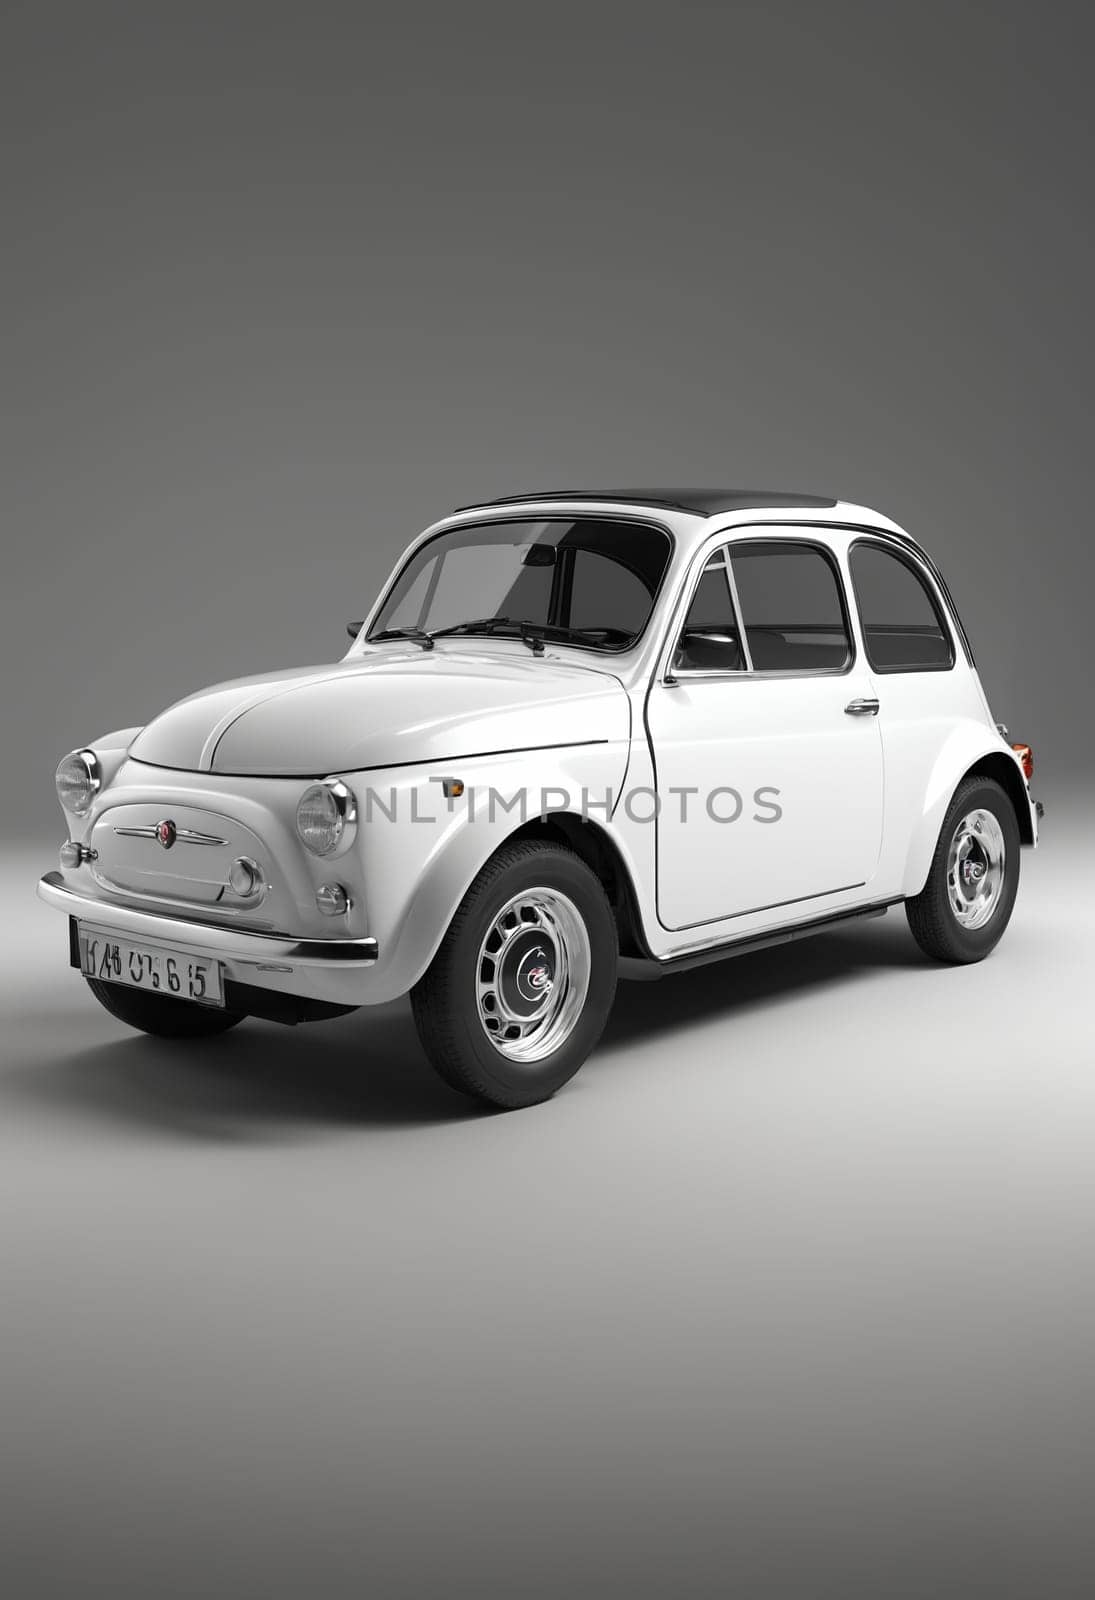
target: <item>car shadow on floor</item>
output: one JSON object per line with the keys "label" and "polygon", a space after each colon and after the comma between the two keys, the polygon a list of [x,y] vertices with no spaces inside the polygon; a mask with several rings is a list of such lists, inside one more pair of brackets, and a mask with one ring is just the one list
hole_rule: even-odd
{"label": "car shadow on floor", "polygon": [[943,971],[921,953],[901,921],[886,919],[873,919],[854,930],[850,928],[774,946],[651,981],[622,982],[603,1039],[606,1046],[632,1044],[698,1021],[716,1021],[721,1017],[740,1016],[806,990],[863,979],[866,973],[901,969]]}
{"label": "car shadow on floor", "polygon": [[[0,1073],[0,1100],[12,1095],[63,1116],[82,1117],[190,1138],[259,1144],[305,1138],[308,1128],[368,1126],[407,1127],[456,1122],[491,1114],[441,1083],[421,1053],[407,1003],[362,1010],[337,1021],[290,1027],[252,1020],[210,1041],[163,1040],[123,1030],[105,1042],[72,1048],[71,1039],[50,1041],[51,1019],[43,1014],[37,1027],[24,1028],[22,1057]],[[102,1014],[88,996],[95,1033],[101,1032]]]}
{"label": "car shadow on floor", "polygon": [[[12,1097],[58,1115],[124,1124],[186,1139],[262,1144],[292,1142],[318,1127],[420,1127],[475,1121],[493,1113],[449,1089],[435,1076],[422,1054],[406,1002],[361,1011],[338,1021],[291,1028],[251,1021],[212,1041],[166,1041],[127,1032],[92,1046],[80,1041],[84,1027],[71,1011],[23,1019],[20,1050],[0,1074],[0,1100]],[[739,1016],[805,990],[863,979],[868,970],[926,965],[909,937],[874,937],[870,928],[778,947],[653,982],[622,984],[604,1036],[604,1056],[625,1059],[629,1045],[671,1034],[676,1027]],[[88,996],[96,1032],[104,1021]]]}

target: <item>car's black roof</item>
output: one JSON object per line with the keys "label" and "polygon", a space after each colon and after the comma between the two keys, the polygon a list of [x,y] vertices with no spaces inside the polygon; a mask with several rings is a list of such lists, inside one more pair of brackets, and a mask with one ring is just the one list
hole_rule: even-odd
{"label": "car's black roof", "polygon": [[737,489],[663,488],[641,489],[549,491],[506,496],[472,503],[455,508],[462,511],[534,501],[572,500],[613,502],[672,508],[706,516],[749,509],[796,507],[833,508],[837,503],[836,499],[807,493]]}

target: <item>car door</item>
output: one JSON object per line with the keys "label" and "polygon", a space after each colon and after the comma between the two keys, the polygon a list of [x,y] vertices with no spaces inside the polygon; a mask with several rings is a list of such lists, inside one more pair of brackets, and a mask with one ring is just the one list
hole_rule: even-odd
{"label": "car door", "polygon": [[857,658],[841,573],[831,551],[805,530],[743,535],[705,555],[694,577],[678,639],[647,696],[647,719],[657,783],[657,891],[659,920],[674,931],[785,907],[788,921],[817,914],[827,898],[862,889],[864,900],[880,854],[883,804],[882,754],[873,684],[866,663]]}

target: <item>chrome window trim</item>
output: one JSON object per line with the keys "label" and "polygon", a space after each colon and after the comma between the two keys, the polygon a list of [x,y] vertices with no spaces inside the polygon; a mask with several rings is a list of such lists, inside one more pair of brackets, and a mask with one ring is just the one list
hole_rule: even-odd
{"label": "chrome window trim", "polygon": [[[976,670],[976,663],[969,637],[944,575],[930,554],[912,536],[900,529],[846,519],[827,521],[807,519],[782,519],[753,524],[742,524],[741,527],[810,529],[841,532],[877,541],[909,557],[930,578],[935,594],[944,601],[944,615],[960,645],[968,665]],[[858,624],[858,607],[854,617]]]}
{"label": "chrome window trim", "polygon": [[[728,538],[727,533],[736,534],[738,530],[719,530],[717,548],[706,547],[697,557],[697,569],[691,575],[685,603],[676,613],[680,619],[676,626],[671,622],[662,648],[662,670],[655,675],[663,685],[671,687],[686,681],[748,681],[828,678],[849,676],[858,661],[858,651],[854,624],[858,619],[858,608],[853,613],[838,556],[830,545],[815,537],[768,540],[755,530],[775,526],[796,529],[827,526],[820,524],[805,525],[792,523],[742,525],[740,538]],[[737,588],[732,569],[732,545],[737,544],[768,544],[813,549],[820,554],[834,577],[841,608],[849,657],[841,668],[795,669],[755,669],[752,665]],[[674,669],[672,663],[685,622],[701,578],[714,556],[722,555],[730,588],[733,610],[743,655],[750,665],[737,669]]]}
{"label": "chrome window trim", "polygon": [[[667,558],[642,628],[626,645],[608,646],[584,643],[578,640],[546,640],[551,649],[575,649],[602,658],[618,658],[638,649],[649,634],[664,596],[678,546],[678,538],[672,529],[656,517],[632,512],[564,510],[556,507],[545,515],[528,510],[507,514],[501,508],[496,514],[461,517],[435,529],[412,544],[371,609],[357,638],[349,649],[353,652],[361,645],[389,642],[373,640],[372,634],[383,611],[407,567],[424,550],[439,538],[474,527],[516,522],[597,521],[631,523],[652,529],[664,536],[668,544]],[[480,641],[493,636],[487,634],[449,636],[458,640],[464,638]],[[503,642],[508,636],[497,635]]]}
{"label": "chrome window trim", "polygon": [[[915,552],[893,539],[887,540],[883,529],[876,534],[857,530],[848,530],[856,532],[847,549],[847,566],[864,650],[871,672],[881,676],[931,672],[943,673],[955,670],[959,657],[950,607],[945,604],[943,594],[926,562],[921,560]],[[940,624],[950,656],[948,664],[905,664],[894,666],[877,666],[871,658],[867,628],[861,607],[852,562],[856,548],[872,546],[879,549],[910,571],[920,583]]]}
{"label": "chrome window trim", "polygon": [[[752,672],[751,661],[743,632],[741,614],[734,580],[725,545],[720,545],[700,559],[699,567],[692,582],[671,653],[664,682],[670,685],[683,679],[710,679],[737,678]],[[735,628],[737,632],[739,647],[749,668],[727,669],[714,669],[672,668],[672,660],[680,646],[680,637],[703,575],[721,566],[727,586]]]}
{"label": "chrome window trim", "polygon": [[740,648],[745,664],[741,670],[750,675],[754,674],[751,649],[746,632],[738,588],[728,545],[724,544],[722,548],[723,561],[731,596],[731,600],[738,636]]}

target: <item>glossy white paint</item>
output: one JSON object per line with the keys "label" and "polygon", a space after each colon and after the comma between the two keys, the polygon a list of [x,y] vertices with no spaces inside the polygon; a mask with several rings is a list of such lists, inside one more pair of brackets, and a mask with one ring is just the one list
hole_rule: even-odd
{"label": "glossy white paint", "polygon": [[609,739],[627,737],[628,711],[623,689],[614,675],[557,654],[534,659],[519,641],[504,641],[502,650],[481,651],[482,639],[458,641],[441,640],[431,652],[397,641],[374,646],[336,663],[248,678],[197,693],[167,709],[140,733],[130,749],[135,759],[166,767],[261,776],[312,776],[457,756],[568,743],[578,738]]}
{"label": "glossy white paint", "polygon": [[[364,643],[369,622],[341,662],[240,680],[189,696],[148,725],[93,741],[105,779],[88,817],[67,816],[70,838],[99,851],[97,860],[59,875],[90,921],[106,927],[128,907],[186,920],[200,949],[203,928],[235,929],[239,950],[223,959],[229,979],[347,1003],[380,1003],[405,992],[421,977],[475,873],[522,821],[517,798],[525,793],[532,816],[545,789],[552,810],[580,811],[583,792],[594,800],[589,829],[600,832],[627,873],[646,948],[659,960],[837,911],[913,894],[922,886],[946,804],[964,773],[986,756],[1018,764],[996,729],[975,672],[960,650],[952,671],[875,675],[868,669],[854,607],[850,607],[857,660],[845,674],[664,683],[690,580],[713,544],[746,536],[821,539],[833,553],[848,591],[847,551],[857,529],[900,532],[886,517],[853,504],[799,513],[764,508],[720,517],[575,500],[523,504],[523,512],[591,511],[658,522],[675,538],[674,553],[651,622],[632,649],[608,656],[579,646],[552,645],[538,658],[513,639],[449,638],[428,653],[406,642]],[[357,794],[361,816],[352,849],[332,861],[307,854],[296,836],[293,816],[303,788],[316,776],[338,776]],[[658,790],[664,807],[679,788],[733,787],[742,794],[743,814],[734,824],[709,822],[702,808],[682,827],[664,809],[657,828],[647,820],[652,802],[622,803],[621,793]],[[264,962],[246,938],[275,932],[301,939],[377,940],[375,963]],[[166,856],[153,841],[115,834],[116,826],[148,826],[164,816],[227,839],[222,851],[180,843]],[[238,905],[217,894],[225,863],[241,852],[258,861],[267,887],[259,906]],[[349,890],[351,910],[336,923],[318,913],[314,893],[333,879]],[[848,718],[842,709],[852,698],[874,695],[881,703],[878,718]],[[511,507],[443,519],[422,540],[455,523],[514,516]],[[450,805],[440,795],[441,776],[460,777],[470,792]],[[751,820],[772,813],[753,793],[778,788],[779,825]],[[472,809],[471,795],[497,794],[493,812]]]}
{"label": "glossy white paint", "polygon": [[874,877],[881,844],[883,799],[882,749],[877,719],[846,716],[844,708],[852,698],[870,692],[869,680],[859,673],[797,679],[683,678],[671,686],[659,679],[652,687],[646,712],[662,803],[657,825],[657,900],[659,919],[667,929],[684,929],[867,886]]}

